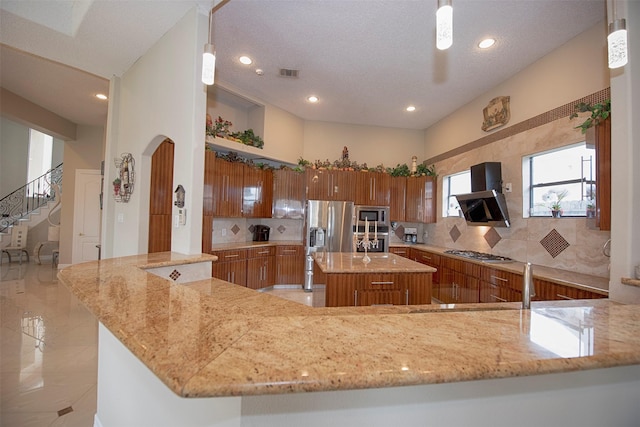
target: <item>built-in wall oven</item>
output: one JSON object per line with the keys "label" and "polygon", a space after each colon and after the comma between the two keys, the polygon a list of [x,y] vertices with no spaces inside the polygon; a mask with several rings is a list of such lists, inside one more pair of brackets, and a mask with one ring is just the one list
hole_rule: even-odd
{"label": "built-in wall oven", "polygon": [[[373,206],[355,205],[354,233],[355,249],[358,252],[365,252],[365,246],[361,242],[367,238],[370,243],[367,248],[368,252],[389,252],[389,231],[390,227],[389,214],[389,206]],[[366,226],[368,226],[368,233],[366,233]]]}

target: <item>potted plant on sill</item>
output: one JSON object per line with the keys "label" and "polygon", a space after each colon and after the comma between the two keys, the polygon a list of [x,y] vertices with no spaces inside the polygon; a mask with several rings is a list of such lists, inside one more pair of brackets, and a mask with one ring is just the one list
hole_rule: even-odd
{"label": "potted plant on sill", "polygon": [[560,218],[562,215],[562,209],[561,202],[566,196],[568,192],[567,190],[562,190],[560,191],[555,191],[551,194],[555,195],[555,200],[552,200],[549,207],[553,218]]}

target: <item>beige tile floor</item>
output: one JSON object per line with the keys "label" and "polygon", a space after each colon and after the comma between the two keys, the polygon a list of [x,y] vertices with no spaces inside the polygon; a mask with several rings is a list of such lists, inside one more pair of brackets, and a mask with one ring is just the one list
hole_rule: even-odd
{"label": "beige tile floor", "polygon": [[49,264],[38,265],[34,263],[7,263],[6,258],[0,267],[0,427],[32,427],[49,426],[92,427],[96,408],[97,358],[97,321],[82,305],[56,278],[57,271]]}
{"label": "beige tile floor", "polygon": [[[0,427],[42,427],[46,426],[91,427],[96,410],[97,358],[97,321],[67,289],[56,278],[57,270],[52,268],[51,264],[19,263],[9,263],[5,260],[0,267]],[[311,306],[313,294],[304,292],[300,287],[294,288],[286,286],[267,290],[270,294]]]}

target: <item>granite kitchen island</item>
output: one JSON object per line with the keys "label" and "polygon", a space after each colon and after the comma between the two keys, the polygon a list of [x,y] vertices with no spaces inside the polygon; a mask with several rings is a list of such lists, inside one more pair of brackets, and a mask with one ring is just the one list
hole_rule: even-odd
{"label": "granite kitchen island", "polygon": [[[425,425],[426,419],[440,425],[518,425],[634,425],[640,417],[640,307],[603,300],[564,301],[532,303],[532,310],[522,310],[516,303],[457,306],[447,310],[437,305],[317,308],[309,307],[212,278],[193,278],[191,282],[177,283],[174,271],[187,275],[184,266],[213,262],[214,256],[161,253],[102,260],[69,266],[58,273],[61,281],[99,320],[98,410],[95,423],[104,427],[143,425],[166,426],[290,426],[406,425]],[[171,268],[170,278],[156,274]]]}
{"label": "granite kitchen island", "polygon": [[436,272],[435,268],[415,262],[391,253],[370,253],[366,261],[364,253],[328,253],[320,252],[315,254],[313,289],[314,293],[314,305],[330,307],[386,305],[419,305],[431,303],[432,273]]}

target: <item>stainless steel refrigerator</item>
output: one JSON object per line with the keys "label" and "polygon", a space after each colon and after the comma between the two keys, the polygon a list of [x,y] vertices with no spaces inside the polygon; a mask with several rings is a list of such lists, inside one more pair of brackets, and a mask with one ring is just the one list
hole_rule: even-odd
{"label": "stainless steel refrigerator", "polygon": [[353,252],[353,240],[354,206],[353,202],[308,200],[306,205],[305,214],[305,277],[304,290],[308,292],[312,291],[313,279],[313,253],[318,251],[327,252]]}

